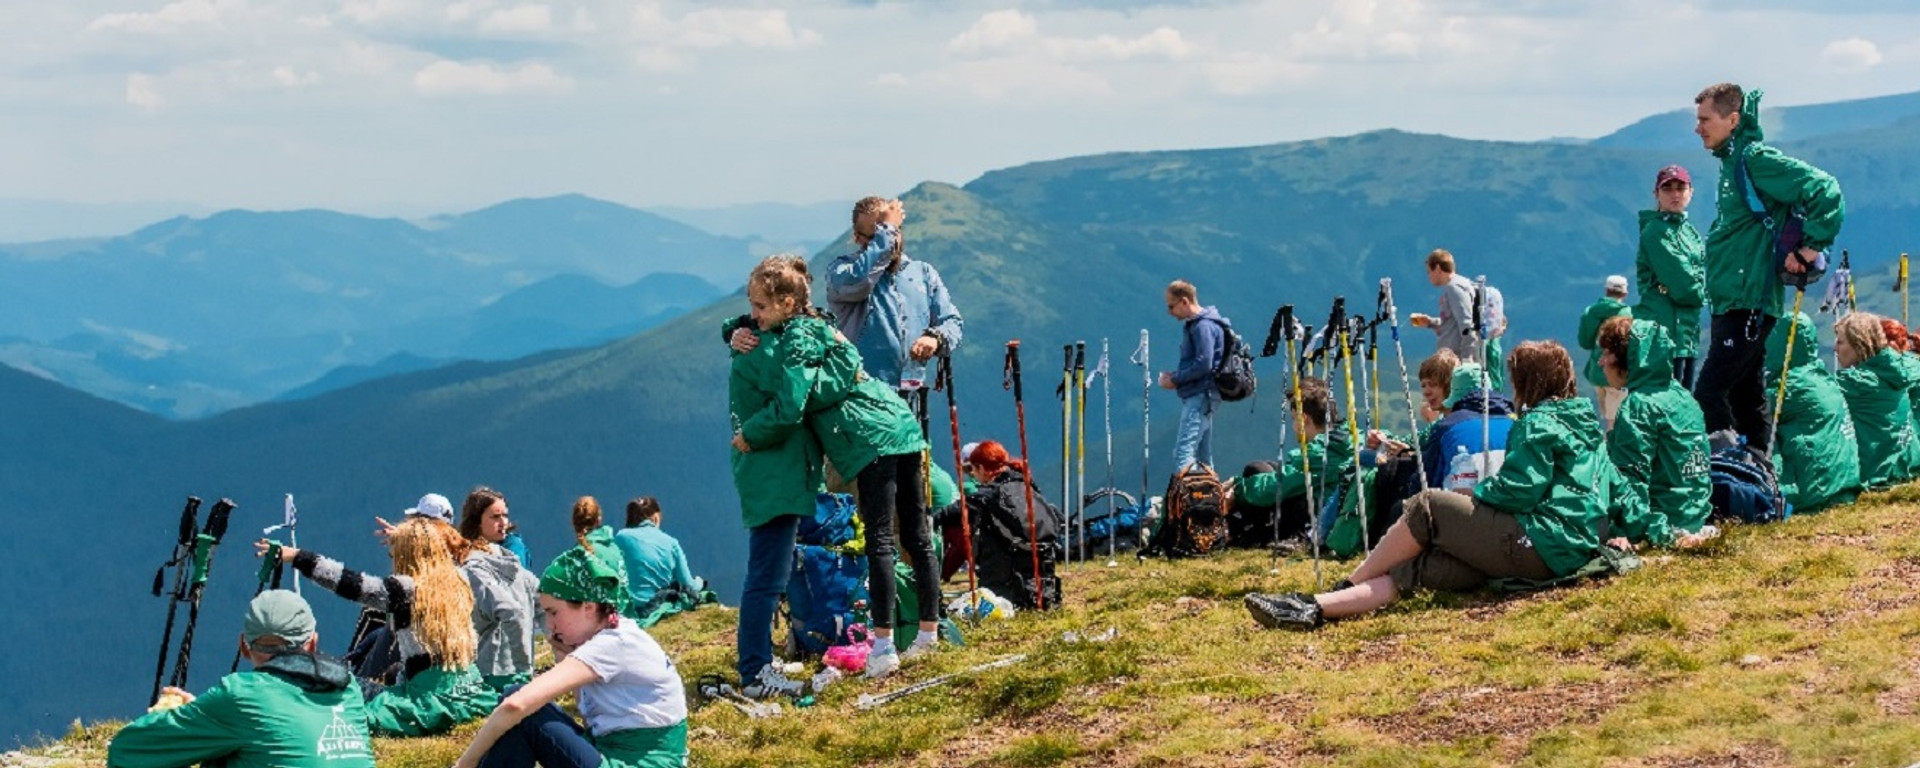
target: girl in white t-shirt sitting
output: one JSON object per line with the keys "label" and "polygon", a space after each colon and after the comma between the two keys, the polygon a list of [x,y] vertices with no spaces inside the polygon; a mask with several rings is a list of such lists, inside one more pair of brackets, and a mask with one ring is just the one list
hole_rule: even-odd
{"label": "girl in white t-shirt sitting", "polygon": [[[553,668],[506,695],[456,763],[456,768],[493,767],[532,768],[536,763],[547,768],[606,766],[610,768],[679,768],[687,763],[687,710],[682,680],[663,650],[650,635],[615,611],[621,596],[620,575],[583,547],[577,546],[559,556],[541,575],[539,599],[557,660]],[[553,704],[560,695],[576,691],[584,726]]]}

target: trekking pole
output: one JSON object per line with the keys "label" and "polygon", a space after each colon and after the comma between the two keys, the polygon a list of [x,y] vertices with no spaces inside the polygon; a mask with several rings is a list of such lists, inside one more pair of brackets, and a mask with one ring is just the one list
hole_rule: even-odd
{"label": "trekking pole", "polygon": [[1045,611],[1045,592],[1040,566],[1038,537],[1034,508],[1031,466],[1028,462],[1028,443],[1025,429],[1023,391],[1019,353],[1020,343],[1018,339],[1007,342],[1007,349],[1003,370],[1003,389],[1010,389],[1014,394],[1022,463],[1027,465],[1028,471],[1022,473],[1029,535],[1029,545],[1034,576],[1034,588],[1037,608]]}
{"label": "trekking pole", "polygon": [[[1074,390],[1072,374],[1073,370],[1073,344],[1064,344],[1063,349],[1063,359],[1062,380],[1057,392],[1062,401],[1062,482],[1063,502],[1071,496],[1072,487],[1071,478],[1072,421]],[[1066,558],[1068,562],[1072,561],[1073,548],[1069,545],[1066,549]],[[1071,531],[1066,532],[1070,540]]]}
{"label": "trekking pole", "polygon": [[[293,494],[288,493],[284,495],[283,510],[283,522],[263,529],[262,536],[270,536],[282,529],[286,529],[289,537],[289,545],[298,548],[297,539],[297,517],[298,513]],[[280,589],[281,577],[276,573],[273,580],[273,589]],[[300,594],[300,583],[296,574],[293,587],[296,594]]]}
{"label": "trekking pole", "polygon": [[1909,258],[1907,253],[1901,253],[1898,260],[1897,289],[1902,299],[1902,326],[1909,326]]}
{"label": "trekking pole", "polygon": [[[257,585],[253,596],[256,598],[271,585],[271,589],[280,589],[285,564],[281,560],[282,546],[278,541],[268,540],[268,548],[261,558],[261,563],[257,577]],[[230,668],[229,673],[237,672],[243,654],[242,650],[237,648]]]}
{"label": "trekking pole", "polygon": [[[1350,328],[1344,321],[1328,327],[1340,329],[1337,338],[1346,396],[1347,420],[1354,461],[1351,473],[1355,502],[1361,518],[1363,552],[1370,555],[1370,512],[1366,502],[1365,485],[1360,479],[1361,437],[1359,433],[1358,419],[1354,412],[1355,401],[1350,340]],[[1337,319],[1344,317],[1344,297],[1335,297],[1334,313]]]}
{"label": "trekking pole", "polygon": [[1482,440],[1479,472],[1482,479],[1490,475],[1492,471],[1491,462],[1492,452],[1490,435],[1491,393],[1491,358],[1491,341],[1487,332],[1486,304],[1488,297],[1486,277],[1481,275],[1476,278],[1472,318],[1473,326],[1479,339],[1481,363],[1482,425]]}
{"label": "trekking pole", "polygon": [[168,597],[168,608],[162,645],[160,647],[152,692],[148,700],[149,705],[157,701],[166,675],[166,666],[179,604],[185,599],[193,549],[196,542],[197,514],[201,499],[189,495],[181,514],[177,542],[169,559],[158,569],[154,578],[152,592],[155,597],[161,596],[166,569],[175,568],[175,588]]}
{"label": "trekking pole", "polygon": [[1378,430],[1380,423],[1378,412],[1380,397],[1380,378],[1378,352],[1378,328],[1384,317],[1384,308],[1377,303],[1375,316],[1368,325],[1367,357],[1371,372],[1371,393],[1368,410],[1371,429]]}
{"label": "trekking pole", "polygon": [[[1299,430],[1302,448],[1302,473],[1310,487],[1311,474],[1305,449],[1304,425],[1301,421],[1301,390],[1299,368],[1295,358],[1295,342],[1302,327],[1294,317],[1294,306],[1286,303],[1277,311],[1262,350],[1263,358],[1277,355],[1282,339],[1286,346],[1286,357],[1283,362],[1291,372],[1290,408],[1289,415],[1280,419],[1280,437],[1277,452],[1277,467],[1284,467],[1286,460],[1285,454],[1290,417],[1295,429]],[[1272,535],[1269,574],[1278,574],[1281,500],[1277,499],[1270,517]],[[1311,507],[1311,493],[1309,489],[1307,506]]]}
{"label": "trekking pole", "polygon": [[[1074,366],[1074,380],[1076,410],[1077,494],[1066,498],[1078,500],[1085,497],[1086,464],[1085,403],[1088,381],[1085,359],[1086,342],[1078,340],[1075,345]],[[1086,521],[1083,509],[1079,517],[1078,543],[1080,551],[1079,560],[1083,562],[1087,559],[1086,544]],[[1079,508],[1082,503],[1076,503],[1074,507]]]}
{"label": "trekking pole", "polygon": [[195,538],[193,548],[191,582],[188,593],[189,613],[170,684],[183,689],[187,684],[193,643],[201,599],[208,579],[213,555],[225,533],[230,513],[236,507],[230,500],[223,498],[214,503],[204,528]]}
{"label": "trekking pole", "polygon": [[[1109,368],[1109,340],[1103,336],[1100,361],[1097,371],[1102,374],[1101,379],[1103,391],[1103,415],[1106,451],[1106,488],[1112,491],[1117,490],[1115,483],[1113,452],[1113,434],[1111,416],[1111,392],[1112,374]],[[1108,493],[1109,553],[1108,568],[1117,567],[1115,555],[1116,541],[1119,531],[1115,497],[1116,493]]]}
{"label": "trekking pole", "polygon": [[1805,286],[1796,287],[1796,296],[1792,313],[1789,317],[1789,331],[1782,359],[1782,368],[1774,402],[1766,447],[1768,456],[1772,457],[1778,432],[1778,424],[1783,408],[1787,382],[1798,323],[1792,319],[1798,317],[1805,294]]}
{"label": "trekking pole", "polygon": [[1143,421],[1142,438],[1143,455],[1141,468],[1142,484],[1141,504],[1148,504],[1150,489],[1150,418],[1149,409],[1153,378],[1150,362],[1149,330],[1141,329],[1139,343],[1129,362],[1142,366],[1143,373],[1143,386],[1142,417]]}
{"label": "trekking pole", "polygon": [[[957,400],[957,391],[953,382],[953,366],[950,352],[942,356],[936,375],[936,388],[944,388],[947,396],[950,425],[950,433],[957,472],[967,461],[962,454],[962,443],[959,428]],[[970,619],[979,621],[977,586],[970,520],[966,493],[957,494],[962,533],[962,548],[966,562],[967,570]]]}
{"label": "trekking pole", "polygon": [[1396,349],[1409,421],[1409,432],[1418,468],[1421,489],[1426,489],[1428,484],[1418,427],[1418,421],[1411,381],[1397,322],[1397,306],[1394,300],[1390,278],[1382,278],[1380,282],[1380,300],[1383,304],[1390,329],[1390,335]]}

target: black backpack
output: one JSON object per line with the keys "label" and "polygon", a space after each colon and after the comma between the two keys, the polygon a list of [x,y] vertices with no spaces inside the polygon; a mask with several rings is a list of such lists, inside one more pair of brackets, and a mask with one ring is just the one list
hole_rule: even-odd
{"label": "black backpack", "polygon": [[1164,518],[1147,548],[1141,551],[1140,556],[1161,555],[1171,558],[1203,556],[1226,547],[1230,538],[1225,486],[1211,468],[1196,462],[1173,476],[1164,498]]}
{"label": "black backpack", "polygon": [[1736,445],[1715,450],[1710,457],[1711,497],[1712,517],[1748,523],[1770,523],[1787,519],[1791,514],[1791,508],[1782,495],[1771,463],[1744,446]]}
{"label": "black backpack", "polygon": [[1216,323],[1223,331],[1222,349],[1213,374],[1215,386],[1223,401],[1234,402],[1243,400],[1253,395],[1257,387],[1257,379],[1254,369],[1254,357],[1252,349],[1225,320],[1209,317],[1200,319]]}

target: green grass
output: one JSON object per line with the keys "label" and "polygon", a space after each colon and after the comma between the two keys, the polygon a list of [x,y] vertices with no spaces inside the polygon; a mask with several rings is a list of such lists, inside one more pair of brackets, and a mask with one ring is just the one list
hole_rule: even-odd
{"label": "green grass", "polygon": [[[1275,575],[1262,554],[1241,551],[1201,561],[1093,563],[1066,568],[1067,606],[970,629],[968,646],[931,657],[883,684],[848,680],[825,692],[814,706],[756,722],[723,705],[698,707],[692,718],[694,764],[701,766],[1171,766],[1222,765],[1431,766],[1908,765],[1920,759],[1920,596],[1911,588],[1920,571],[1920,493],[1904,488],[1851,507],[1770,527],[1736,529],[1705,554],[1651,553],[1643,570],[1613,581],[1506,599],[1485,595],[1419,595],[1370,617],[1333,624],[1313,633],[1261,632],[1246,616],[1237,598],[1246,591],[1311,588],[1312,564],[1284,561]],[[734,613],[710,609],[670,620],[655,632],[688,677],[730,669]],[[1028,653],[1026,663],[962,679],[867,713],[854,708],[855,698],[1012,654]],[[470,727],[441,739],[376,740],[381,766],[442,766],[457,756]],[[112,725],[78,730],[57,749],[98,759]],[[1092,634],[1116,628],[1111,642],[1065,642],[1064,633]],[[1345,565],[1325,568],[1328,582],[1344,574]]]}

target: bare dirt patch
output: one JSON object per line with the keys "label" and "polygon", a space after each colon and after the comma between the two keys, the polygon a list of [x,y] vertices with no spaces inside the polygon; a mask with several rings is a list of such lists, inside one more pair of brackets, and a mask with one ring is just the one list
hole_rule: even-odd
{"label": "bare dirt patch", "polygon": [[1447,689],[1424,694],[1413,711],[1386,717],[1368,718],[1367,726],[1399,741],[1418,743],[1447,743],[1464,739],[1492,737],[1498,742],[1498,754],[1507,762],[1520,756],[1537,733],[1564,725],[1593,724],[1636,691],[1632,685],[1597,682],[1521,689],[1489,687]]}

